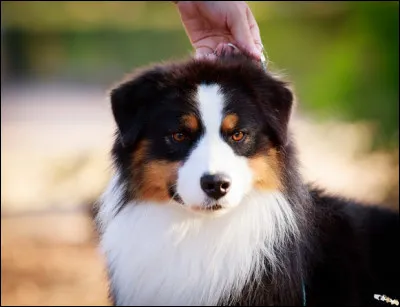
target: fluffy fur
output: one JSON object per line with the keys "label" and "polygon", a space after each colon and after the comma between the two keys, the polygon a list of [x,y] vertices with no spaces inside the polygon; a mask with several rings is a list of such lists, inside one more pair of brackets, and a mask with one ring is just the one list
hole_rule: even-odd
{"label": "fluffy fur", "polygon": [[[373,294],[383,294],[392,298],[399,298],[398,234],[399,222],[397,213],[327,195],[304,184],[298,172],[295,152],[287,126],[292,110],[293,96],[286,84],[262,70],[260,66],[243,55],[221,57],[218,61],[194,60],[155,66],[129,77],[111,92],[112,109],[118,129],[112,153],[114,160],[115,174],[101,199],[96,220],[101,237],[101,246],[106,256],[110,282],[111,300],[118,305],[302,305],[305,298],[308,305],[338,304],[343,305],[364,305],[379,304]],[[205,176],[214,176],[211,184],[202,183]]]}

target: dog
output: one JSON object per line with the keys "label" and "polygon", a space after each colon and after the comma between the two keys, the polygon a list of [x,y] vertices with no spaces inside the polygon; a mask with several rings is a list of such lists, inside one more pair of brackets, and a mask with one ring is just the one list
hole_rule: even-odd
{"label": "dog", "polygon": [[303,181],[299,172],[295,146],[289,127],[295,98],[290,85],[263,69],[261,65],[242,54],[222,56],[214,61],[203,59],[191,59],[159,64],[136,71],[112,89],[110,93],[111,108],[117,130],[111,153],[115,173],[100,199],[96,221],[100,237],[100,247],[105,256],[110,288],[110,299],[114,305],[184,306],[199,305],[265,306],[278,305],[383,305],[387,302],[376,299],[378,294],[395,300],[400,298],[398,234],[399,214],[382,207],[366,205],[328,193]]}

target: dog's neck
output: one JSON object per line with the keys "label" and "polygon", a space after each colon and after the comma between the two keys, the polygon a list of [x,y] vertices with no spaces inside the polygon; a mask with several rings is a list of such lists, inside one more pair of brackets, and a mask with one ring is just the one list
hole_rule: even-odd
{"label": "dog's neck", "polygon": [[118,185],[108,190],[113,196],[103,196],[103,211],[99,215],[99,222],[103,224],[102,248],[108,255],[108,264],[113,276],[111,281],[117,304],[130,305],[212,305],[233,300],[240,295],[243,288],[249,280],[256,279],[284,268],[276,254],[298,231],[295,215],[286,199],[279,192],[251,192],[238,207],[221,216],[205,216],[189,212],[175,203],[157,204],[138,202],[128,203],[113,219],[106,215],[112,213],[112,207],[118,205],[106,202],[117,201]]}

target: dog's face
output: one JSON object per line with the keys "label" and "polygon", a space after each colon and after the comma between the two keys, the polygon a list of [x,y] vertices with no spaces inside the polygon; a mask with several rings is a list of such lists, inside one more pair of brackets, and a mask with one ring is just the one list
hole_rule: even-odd
{"label": "dog's face", "polygon": [[276,80],[267,74],[256,64],[241,56],[220,59],[216,62],[194,60],[179,64],[160,66],[145,71],[125,82],[112,91],[111,98],[113,112],[119,131],[119,135],[114,146],[113,154],[127,187],[127,198],[136,200],[156,202],[162,205],[182,205],[193,211],[208,212],[223,212],[240,204],[244,197],[254,190],[282,191],[284,187],[282,180],[282,151],[287,141],[287,125],[290,115],[292,100],[292,95],[282,82]]}

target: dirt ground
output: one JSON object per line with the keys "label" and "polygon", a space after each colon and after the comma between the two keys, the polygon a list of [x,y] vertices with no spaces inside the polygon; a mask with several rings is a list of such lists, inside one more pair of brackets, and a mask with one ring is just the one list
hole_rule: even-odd
{"label": "dirt ground", "polygon": [[1,306],[31,305],[54,306],[59,305],[70,306],[75,305],[100,306],[109,305],[107,297],[107,281],[104,268],[104,263],[96,245],[96,241],[90,228],[90,220],[82,214],[60,215],[2,218],[1,223]]}

